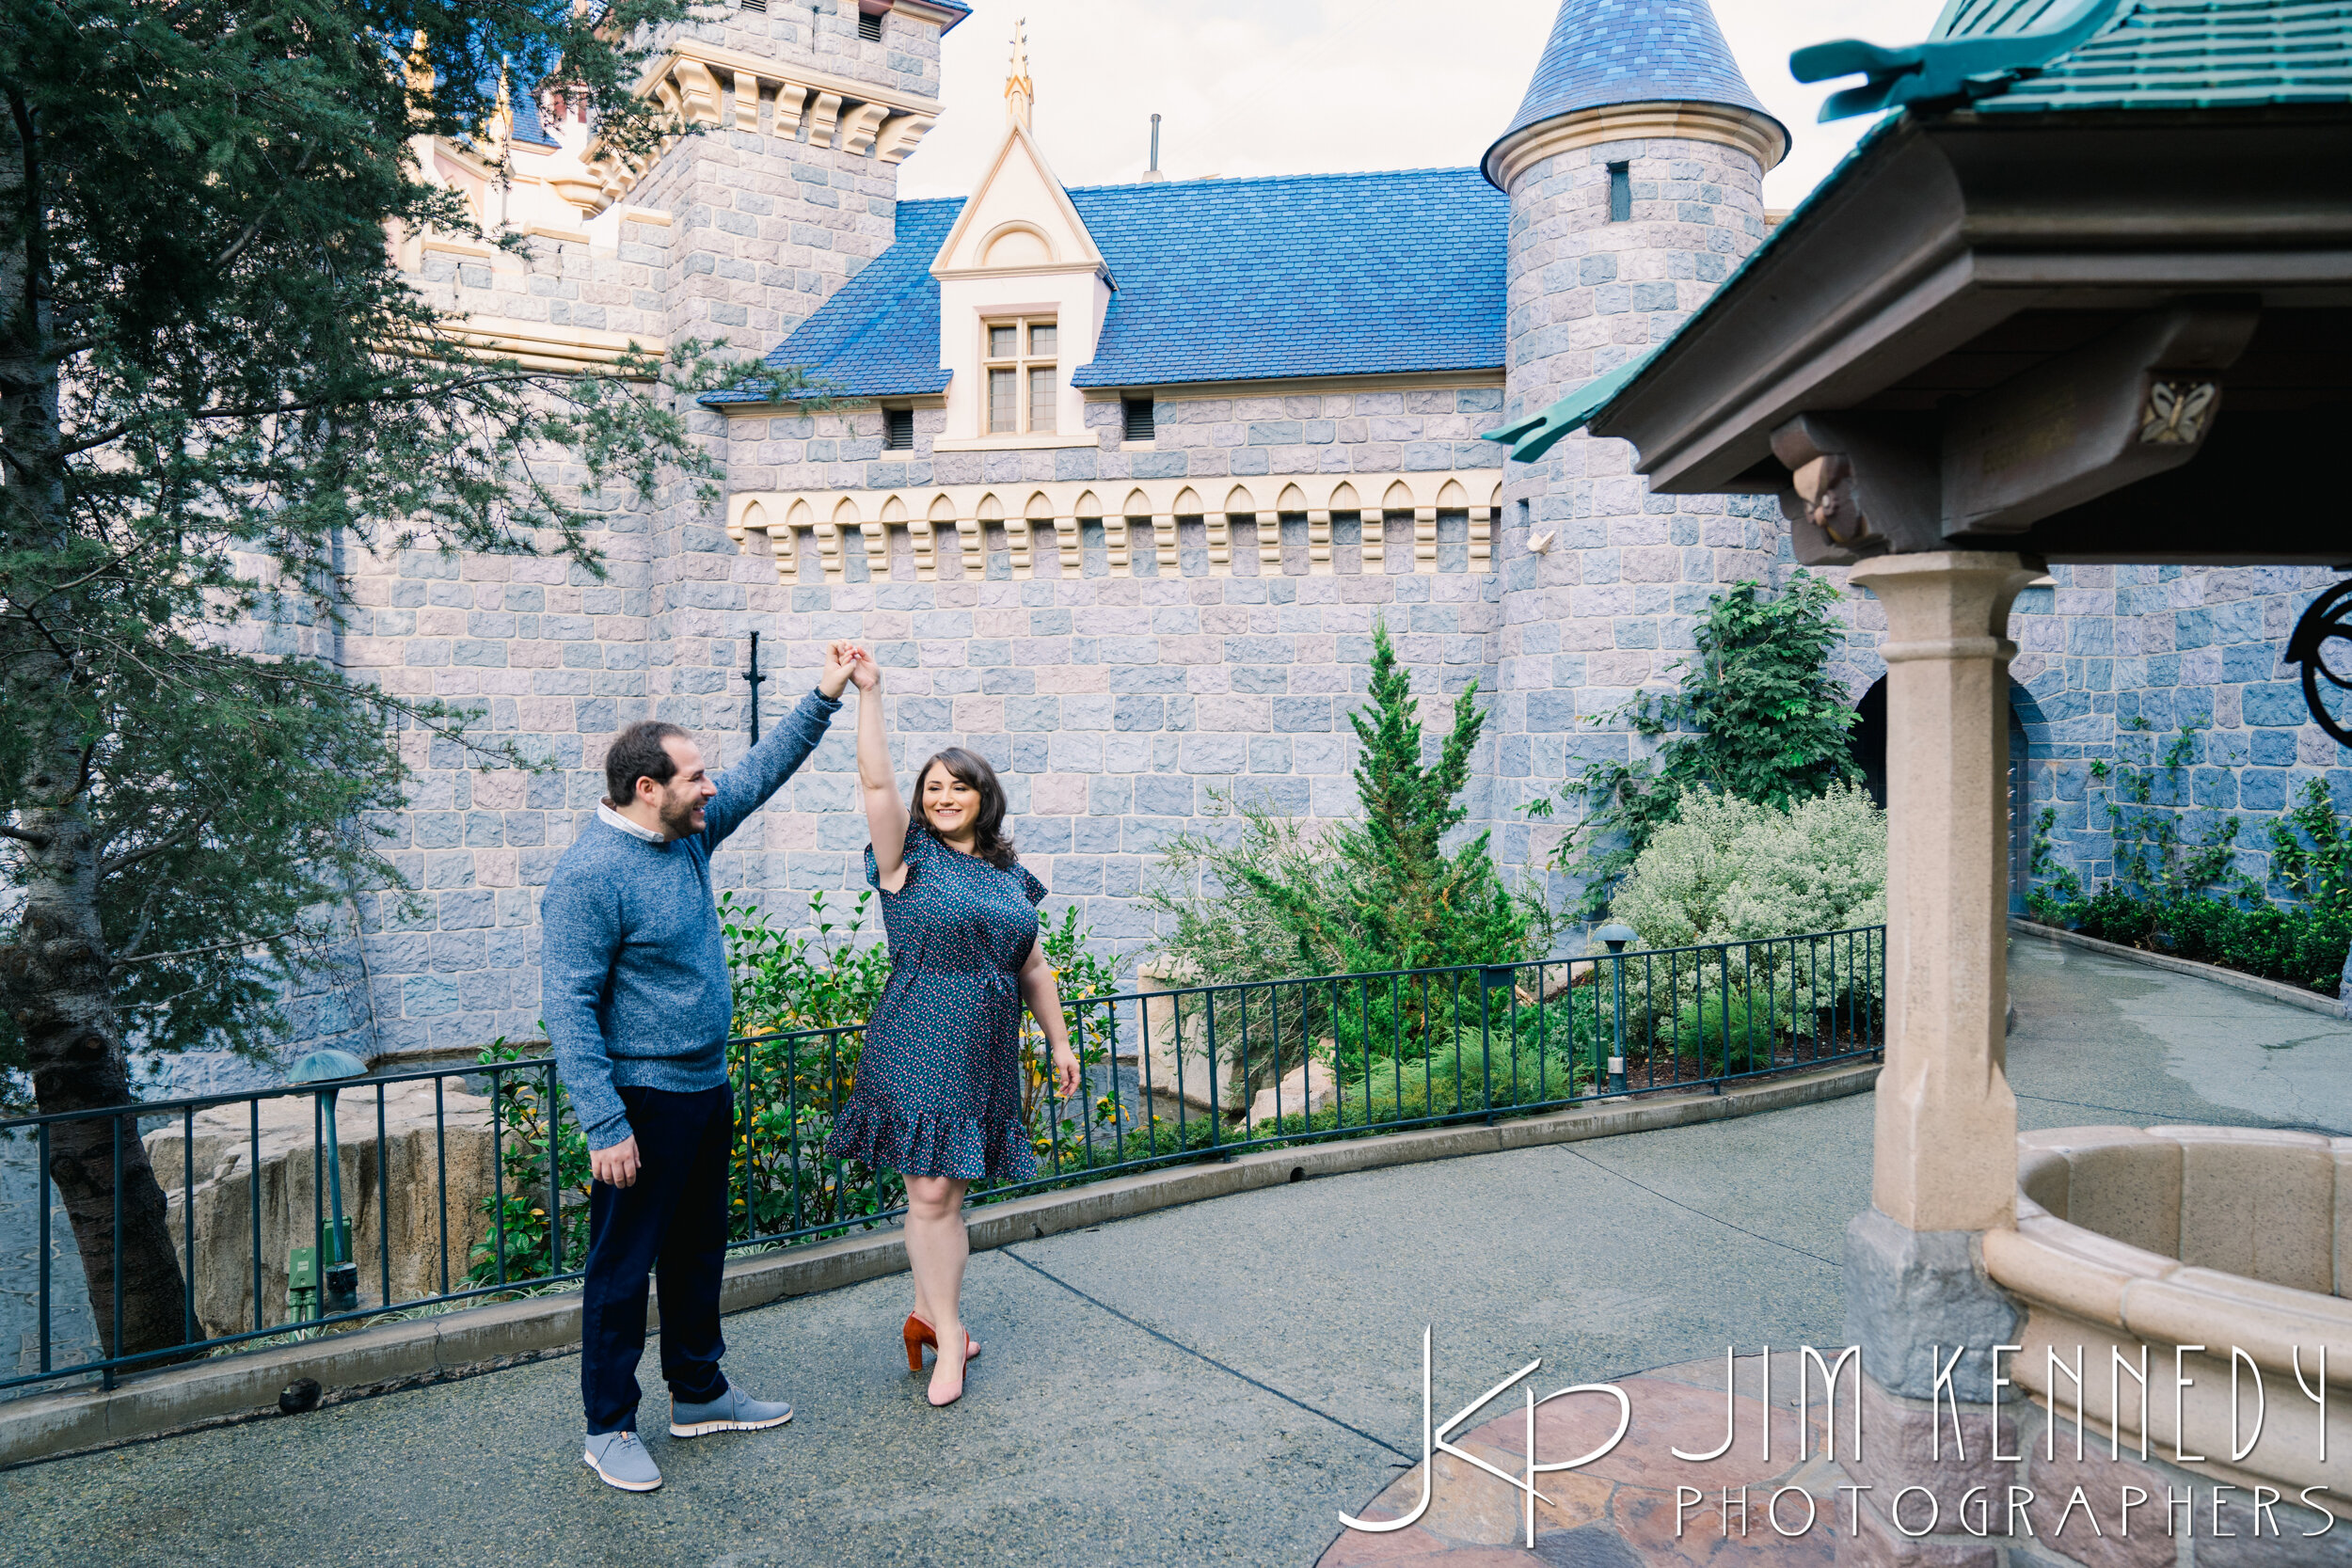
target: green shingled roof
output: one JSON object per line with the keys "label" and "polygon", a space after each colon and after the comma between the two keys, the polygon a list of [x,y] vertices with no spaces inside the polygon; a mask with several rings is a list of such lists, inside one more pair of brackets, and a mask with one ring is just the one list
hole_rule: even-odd
{"label": "green shingled roof", "polygon": [[[2352,100],[2352,0],[2123,0],[2107,24],[2091,40],[1974,105],[1980,113],[2207,107]],[[2079,11],[2079,0],[1951,0],[1932,37],[1942,39],[2044,31]]]}

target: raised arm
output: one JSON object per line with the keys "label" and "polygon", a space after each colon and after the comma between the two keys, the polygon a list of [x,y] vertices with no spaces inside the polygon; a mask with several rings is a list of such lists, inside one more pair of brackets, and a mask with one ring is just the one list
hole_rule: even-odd
{"label": "raised arm", "polygon": [[717,793],[707,806],[704,841],[713,851],[795,772],[823,739],[848,681],[850,642],[835,641],[828,645],[816,687],[740,763],[719,775]]}
{"label": "raised arm", "polygon": [[881,671],[862,648],[851,657],[851,680],[858,693],[856,756],[860,792],[867,819],[880,884],[885,892],[898,893],[905,883],[904,849],[909,819],[908,810],[898,788],[884,722]]}

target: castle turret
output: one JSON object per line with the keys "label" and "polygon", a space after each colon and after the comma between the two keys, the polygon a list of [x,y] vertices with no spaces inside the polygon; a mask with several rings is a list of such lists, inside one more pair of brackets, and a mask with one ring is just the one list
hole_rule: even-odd
{"label": "castle turret", "polygon": [[1565,0],[1521,109],[1482,162],[1488,180],[1512,198],[1509,394],[1513,411],[1536,406],[1637,355],[1671,332],[1763,237],[1761,179],[1788,150],[1788,130],[1763,109],[1730,54],[1707,0]]}
{"label": "castle turret", "polygon": [[[1487,179],[1511,198],[1506,411],[1512,420],[1648,352],[1695,309],[1765,236],[1761,179],[1788,151],[1788,132],[1762,107],[1733,58],[1706,0],[1565,0],[1521,108],[1482,162]],[[1543,796],[1601,751],[1622,756],[1629,737],[1592,735],[1581,721],[1617,706],[1631,689],[1661,679],[1689,643],[1691,621],[1718,583],[1766,575],[1777,543],[1777,517],[1735,515],[1721,498],[1648,497],[1624,444],[1577,434],[1534,464],[1508,464],[1504,492],[1505,615],[1500,651],[1505,755],[1523,746],[1525,794]]]}

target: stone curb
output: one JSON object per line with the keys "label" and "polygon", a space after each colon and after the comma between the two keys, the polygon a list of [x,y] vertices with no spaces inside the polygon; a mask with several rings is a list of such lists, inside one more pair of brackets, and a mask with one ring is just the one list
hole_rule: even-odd
{"label": "stone curb", "polygon": [[2166,971],[2194,976],[2340,1020],[2347,1019],[2349,1004],[2296,987],[2218,966],[2119,944],[2075,932],[2010,916],[2008,924],[2012,933],[2038,937]]}
{"label": "stone curb", "polygon": [[[580,1296],[561,1293],[489,1305],[125,1378],[114,1391],[80,1390],[0,1402],[0,1467],[205,1425],[276,1415],[278,1391],[304,1377],[318,1380],[327,1397],[445,1380],[578,1345]],[[1256,1151],[1216,1164],[1184,1165],[977,1208],[968,1214],[971,1247],[977,1252],[1207,1199],[1324,1176],[1711,1122],[1867,1092],[1881,1068],[1863,1061],[1709,1093],[1677,1093],[1500,1121]],[[722,1310],[733,1312],[904,1271],[903,1242],[892,1232],[790,1248],[739,1259],[728,1266]]]}

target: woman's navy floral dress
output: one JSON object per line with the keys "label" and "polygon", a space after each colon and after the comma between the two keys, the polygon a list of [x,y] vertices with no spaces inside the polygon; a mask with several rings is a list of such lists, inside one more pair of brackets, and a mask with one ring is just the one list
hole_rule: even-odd
{"label": "woman's navy floral dress", "polygon": [[1048,890],[1024,867],[1001,869],[946,846],[924,828],[910,824],[904,850],[906,879],[898,893],[882,890],[873,849],[866,851],[866,879],[879,892],[894,966],[882,1001],[869,1022],[853,1087],[827,1143],[827,1152],[907,1175],[1023,1180],[1035,1175],[1035,1158],[1021,1113],[1021,997],[1016,977],[1039,936],[1037,906]]}

